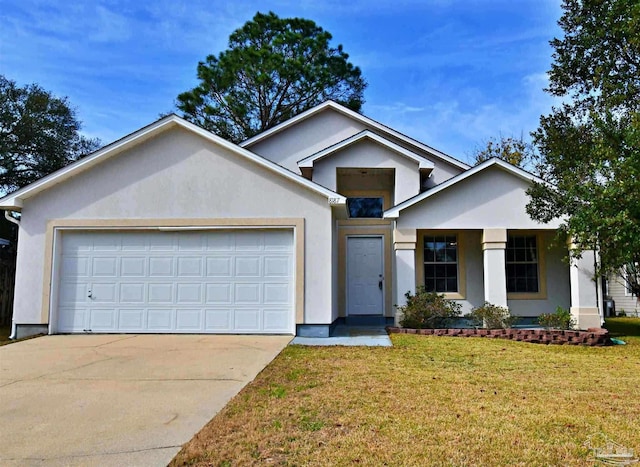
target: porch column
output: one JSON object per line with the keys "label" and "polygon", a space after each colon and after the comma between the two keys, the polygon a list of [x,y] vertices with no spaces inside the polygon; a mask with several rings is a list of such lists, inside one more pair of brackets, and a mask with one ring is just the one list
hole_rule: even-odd
{"label": "porch column", "polygon": [[[395,229],[393,238],[394,242],[395,276],[394,290],[395,304],[401,306],[406,304],[405,293],[408,291],[414,295],[416,289],[415,276],[416,278],[415,265],[416,229]],[[402,316],[396,309],[395,316],[395,324],[398,325]]]}
{"label": "porch column", "polygon": [[[576,321],[576,325],[579,329],[598,328],[602,326],[603,322],[599,309],[597,286],[595,278],[595,252],[592,250],[584,250],[580,259],[572,257],[570,269],[571,305],[570,311],[572,316]],[[569,244],[569,249],[574,248],[573,244]]]}
{"label": "porch column", "polygon": [[507,238],[507,229],[484,229],[482,238],[483,258],[484,282],[484,297],[485,301],[498,306],[507,308],[506,270],[505,269],[505,253]]}

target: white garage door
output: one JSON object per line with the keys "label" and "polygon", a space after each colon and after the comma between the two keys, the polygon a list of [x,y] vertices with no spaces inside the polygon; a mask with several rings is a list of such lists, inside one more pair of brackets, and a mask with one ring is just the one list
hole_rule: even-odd
{"label": "white garage door", "polygon": [[233,230],[165,232],[156,231],[106,232],[69,231],[62,234],[62,248],[59,272],[57,332],[144,333],[292,333],[294,325],[293,256],[293,232],[289,230],[266,230]]}

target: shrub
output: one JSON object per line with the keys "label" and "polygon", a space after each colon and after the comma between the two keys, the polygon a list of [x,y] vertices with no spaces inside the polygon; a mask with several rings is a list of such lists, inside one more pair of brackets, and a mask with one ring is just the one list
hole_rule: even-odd
{"label": "shrub", "polygon": [[566,330],[574,328],[576,324],[575,320],[572,317],[569,310],[558,306],[555,313],[551,314],[543,314],[538,317],[538,323],[542,326],[548,329],[557,329]]}
{"label": "shrub", "polygon": [[509,328],[517,321],[517,317],[513,316],[507,308],[491,304],[491,303],[486,302],[481,306],[474,308],[465,318],[469,319],[474,327],[481,327],[491,329]]}
{"label": "shrub", "polygon": [[401,327],[418,329],[427,328],[433,329],[448,327],[454,319],[460,317],[461,304],[445,299],[444,295],[433,292],[426,292],[424,287],[419,287],[414,296],[408,291],[405,295],[407,303],[397,309],[404,315],[400,322]]}

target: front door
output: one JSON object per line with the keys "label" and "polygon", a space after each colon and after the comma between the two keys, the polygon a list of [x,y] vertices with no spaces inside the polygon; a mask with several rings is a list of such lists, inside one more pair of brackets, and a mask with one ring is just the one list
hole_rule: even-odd
{"label": "front door", "polygon": [[383,238],[379,236],[356,236],[347,238],[347,315],[383,315],[383,292],[384,288],[383,265]]}

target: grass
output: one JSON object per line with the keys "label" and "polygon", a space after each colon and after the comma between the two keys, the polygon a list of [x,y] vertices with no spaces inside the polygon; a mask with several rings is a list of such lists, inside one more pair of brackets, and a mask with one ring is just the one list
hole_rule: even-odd
{"label": "grass", "polygon": [[640,382],[640,319],[610,322],[629,345],[604,348],[549,346],[485,339],[392,335],[394,348],[320,347],[289,346],[181,450],[170,465],[407,465],[591,465],[586,443],[591,435],[604,435],[639,452]]}

